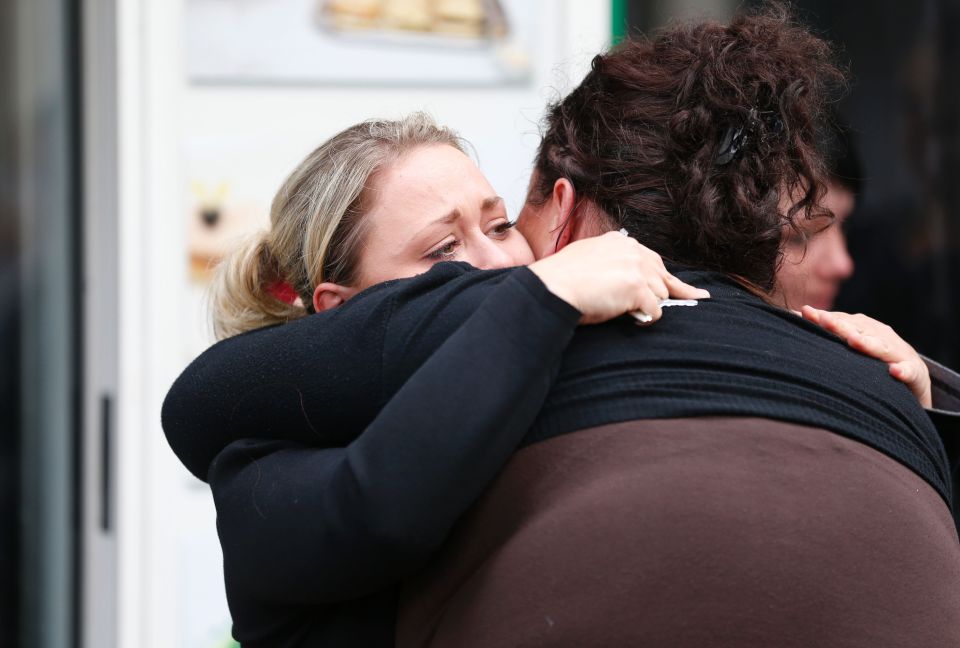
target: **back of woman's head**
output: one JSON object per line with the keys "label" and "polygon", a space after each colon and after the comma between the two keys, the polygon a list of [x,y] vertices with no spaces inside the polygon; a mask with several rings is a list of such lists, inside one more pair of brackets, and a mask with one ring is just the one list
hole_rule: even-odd
{"label": "back of woman's head", "polygon": [[451,130],[439,126],[426,114],[416,113],[400,120],[370,120],[350,127],[331,138],[311,153],[286,179],[275,196],[271,205],[270,228],[244,242],[222,261],[217,270],[211,292],[214,333],[220,339],[265,326],[284,323],[311,313],[314,288],[325,281],[350,286],[357,280],[359,258],[367,226],[365,216],[371,200],[371,190],[378,173],[412,149],[425,145],[444,144],[463,150],[462,140]]}
{"label": "back of woman's head", "polygon": [[[759,12],[740,15],[727,26],[712,22],[674,24],[646,39],[631,39],[593,60],[591,71],[572,93],[549,109],[529,199],[535,203],[547,199],[557,178],[571,180],[579,198],[592,200],[612,220],[611,227],[624,229],[668,259],[686,265],[728,273],[766,290],[773,286],[783,227],[799,218],[821,215],[817,202],[826,178],[818,143],[818,126],[845,77],[832,61],[831,47],[795,22],[787,9],[775,4]],[[783,198],[793,206],[781,214]]]}

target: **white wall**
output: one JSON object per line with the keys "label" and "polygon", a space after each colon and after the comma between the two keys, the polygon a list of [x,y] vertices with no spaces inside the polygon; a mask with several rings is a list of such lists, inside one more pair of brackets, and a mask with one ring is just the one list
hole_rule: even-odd
{"label": "white wall", "polygon": [[[498,88],[267,86],[189,85],[184,74],[181,3],[116,0],[112,3],[91,3],[88,12],[113,15],[118,58],[96,62],[101,77],[114,77],[116,88],[94,101],[96,110],[116,110],[116,142],[107,136],[88,142],[95,160],[98,145],[114,156],[115,183],[108,183],[95,172],[89,204],[115,210],[115,230],[103,226],[103,212],[97,215],[93,236],[100,241],[117,241],[117,277],[102,277],[104,263],[91,264],[89,281],[114,288],[119,334],[89,344],[113,344],[120,359],[90,357],[91,366],[113,362],[119,409],[116,475],[118,480],[117,619],[118,646],[208,648],[224,645],[229,623],[223,595],[213,510],[208,490],[181,467],[166,445],[158,419],[164,393],[181,369],[210,342],[202,307],[202,289],[188,278],[186,257],[188,222],[192,200],[189,180],[201,177],[206,183],[232,179],[231,193],[264,206],[285,174],[312,148],[342,127],[370,116],[394,116],[422,108],[458,130],[475,146],[481,167],[515,214],[521,203],[538,134],[537,124],[546,103],[580,80],[592,55],[608,45],[611,11],[607,0],[535,0],[542,19],[530,84]],[[87,597],[110,589],[102,557],[94,565]],[[88,444],[88,465],[95,466],[96,443]],[[99,646],[94,637],[111,635],[89,631],[87,644]],[[102,254],[111,246],[91,245]],[[89,21],[102,27],[111,21]]]}

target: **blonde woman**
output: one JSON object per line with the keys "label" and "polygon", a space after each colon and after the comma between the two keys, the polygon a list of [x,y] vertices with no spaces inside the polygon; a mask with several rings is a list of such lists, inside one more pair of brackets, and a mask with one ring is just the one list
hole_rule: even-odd
{"label": "blonde woman", "polygon": [[[702,298],[709,296],[668,274],[658,255],[619,233],[584,240],[538,263],[507,217],[503,203],[464,151],[458,137],[420,113],[402,120],[365,122],[345,130],[314,151],[287,179],[273,202],[270,231],[248,243],[223,264],[213,294],[215,331],[226,340],[198,358],[172,388],[163,410],[164,428],[177,455],[196,476],[210,483],[217,506],[227,588],[236,638],[246,645],[392,645],[397,582],[438,547],[451,526],[510,456],[538,413],[577,323],[597,323],[639,309],[659,319],[661,297]],[[385,346],[392,324],[414,316],[407,303],[432,285],[462,286],[464,301],[446,298],[436,324],[444,330],[442,342],[410,340]],[[364,346],[384,348],[383,367],[353,362]],[[381,282],[425,272],[409,294],[401,284]],[[264,370],[237,374],[229,366],[242,357]],[[512,268],[483,275],[478,286],[472,268]],[[358,338],[346,344],[340,326],[346,321]],[[438,261],[466,261],[428,271]],[[285,323],[248,336],[245,331]],[[217,406],[197,408],[197,398]],[[278,360],[272,368],[255,358]],[[488,294],[476,303],[478,288]]]}

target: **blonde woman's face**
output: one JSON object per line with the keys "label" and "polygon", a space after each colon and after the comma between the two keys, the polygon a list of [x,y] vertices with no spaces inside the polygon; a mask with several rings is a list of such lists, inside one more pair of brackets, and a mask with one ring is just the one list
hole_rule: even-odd
{"label": "blonde woman's face", "polygon": [[422,273],[439,261],[464,261],[482,270],[530,264],[534,259],[529,245],[510,223],[502,200],[470,158],[451,146],[431,145],[415,148],[379,174],[373,187],[373,204],[366,217],[371,219],[360,261],[360,289],[391,279],[407,277]]}

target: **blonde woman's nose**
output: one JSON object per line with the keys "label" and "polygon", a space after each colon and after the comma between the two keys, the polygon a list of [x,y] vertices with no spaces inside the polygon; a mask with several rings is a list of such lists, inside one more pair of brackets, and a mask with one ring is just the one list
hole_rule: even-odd
{"label": "blonde woman's nose", "polygon": [[495,269],[509,267],[516,265],[512,257],[504,246],[486,236],[484,236],[476,242],[474,249],[468,262],[480,269]]}

